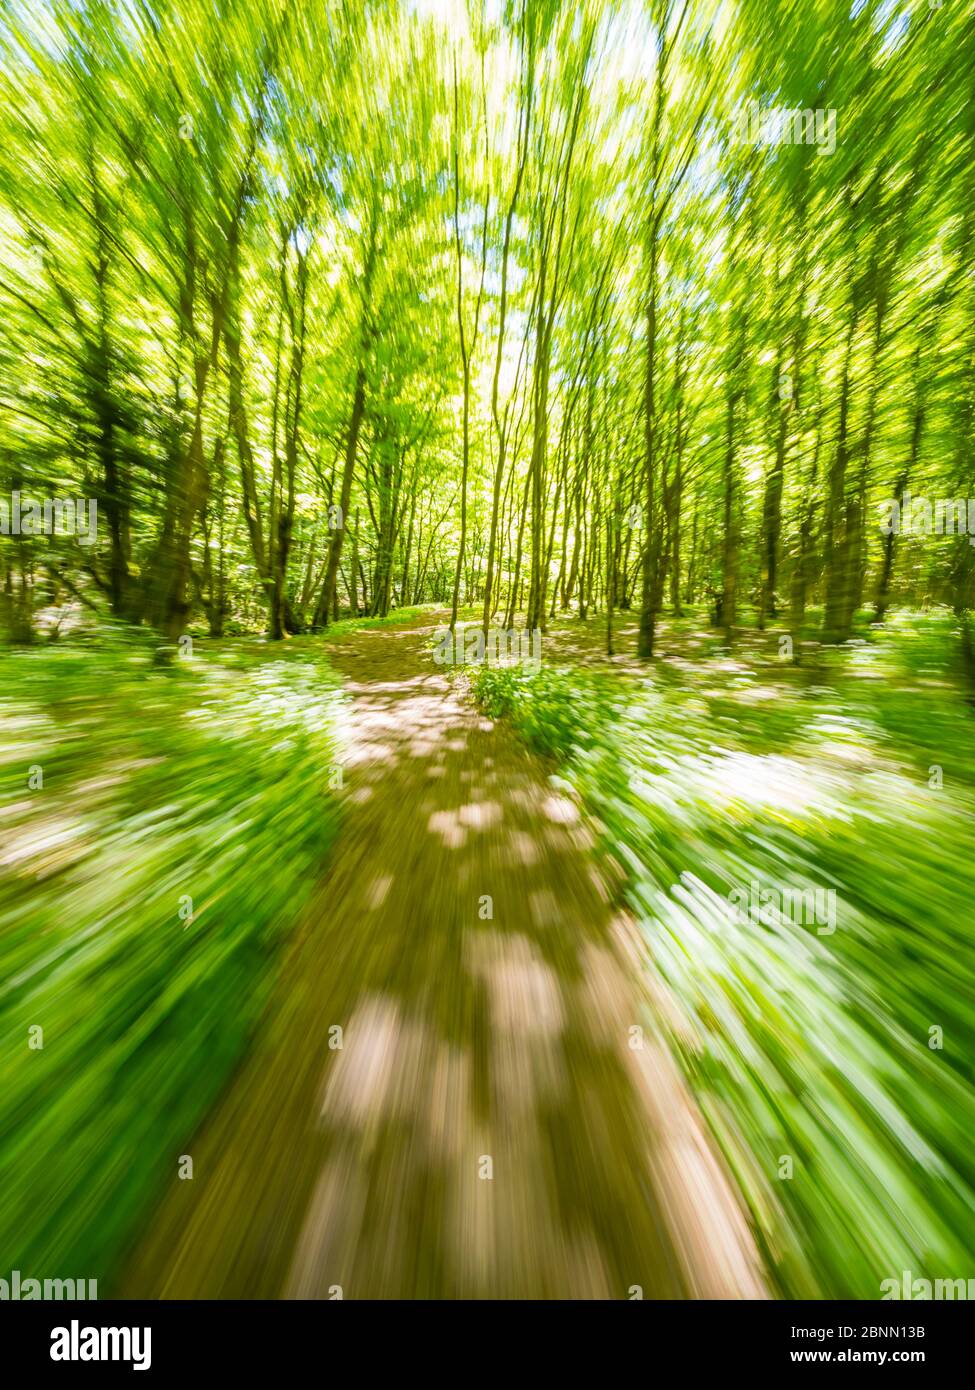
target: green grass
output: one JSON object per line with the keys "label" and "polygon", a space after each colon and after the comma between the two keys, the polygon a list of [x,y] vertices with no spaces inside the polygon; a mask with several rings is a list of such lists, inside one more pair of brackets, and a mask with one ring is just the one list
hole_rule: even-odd
{"label": "green grass", "polygon": [[429,614],[433,606],[428,605],[395,609],[384,616],[348,618],[331,623],[319,636],[325,640],[344,635],[350,632],[379,629],[411,622]]}
{"label": "green grass", "polygon": [[[903,617],[846,650],[824,654],[808,678],[751,652],[730,668],[705,664],[679,675],[657,668],[645,679],[571,669],[484,669],[474,685],[487,712],[507,716],[534,747],[555,757],[603,829],[605,849],[625,868],[628,898],[677,1011],[668,1024],[670,1039],[751,1210],[775,1288],[790,1297],[880,1297],[880,1281],[908,1269],[929,1277],[969,1277],[975,1245],[975,1159],[969,1139],[975,1125],[975,948],[970,927],[975,885],[975,771],[972,715],[953,679],[951,620]],[[738,913],[728,895],[754,882],[764,889],[833,890],[837,930],[825,935],[782,912]],[[929,786],[929,767],[943,767],[944,786]],[[943,1049],[930,1048],[932,1027],[943,1032]]]}
{"label": "green grass", "polygon": [[[337,753],[335,724],[342,700],[335,678],[313,653],[197,644],[194,658],[156,667],[149,639],[115,630],[88,639],[3,656],[0,677],[0,778],[4,794],[0,894],[0,1154],[0,1265],[34,1275],[110,1279],[131,1237],[240,1057],[266,998],[284,935],[294,925],[337,824],[328,778]],[[28,1046],[35,1027],[43,1028],[43,1049]],[[30,788],[31,769],[41,769],[42,785]]]}

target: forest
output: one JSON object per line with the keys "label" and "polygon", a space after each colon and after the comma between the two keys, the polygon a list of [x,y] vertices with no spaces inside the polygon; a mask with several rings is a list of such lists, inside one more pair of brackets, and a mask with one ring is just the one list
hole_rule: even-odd
{"label": "forest", "polygon": [[975,845],[975,13],[957,0],[9,0],[0,17],[0,1161],[0,1268],[98,1278],[104,1291],[138,1297],[881,1298],[884,1282],[975,1275],[975,952],[970,931]]}

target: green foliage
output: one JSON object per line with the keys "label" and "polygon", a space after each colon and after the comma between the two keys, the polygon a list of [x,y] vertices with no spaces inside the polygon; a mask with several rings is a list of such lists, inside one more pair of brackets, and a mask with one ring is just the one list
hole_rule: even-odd
{"label": "green foliage", "polygon": [[[64,646],[10,656],[2,676],[3,765],[10,793],[0,904],[4,1068],[0,1247],[27,1267],[58,1257],[108,1269],[165,1168],[232,1068],[263,994],[277,939],[333,826],[323,782],[338,695],[310,640],[280,642],[275,659],[255,642],[328,628],[332,641],[448,603],[484,625],[540,627],[558,612],[599,619],[601,642],[640,608],[639,659],[652,658],[658,618],[696,614],[684,661],[648,677],[486,668],[473,678],[481,705],[569,769],[629,873],[629,893],[685,1025],[672,1038],[748,1199],[784,1291],[875,1294],[877,1277],[920,1265],[958,1270],[972,1230],[970,912],[975,745],[957,684],[959,662],[975,683],[975,536],[880,528],[880,506],[914,497],[975,499],[975,26],[966,4],[743,0],[508,0],[500,7],[295,0],[9,0],[0,18],[0,505],[17,497],[97,502],[97,537],[0,527],[0,629],[13,648],[67,634]],[[834,936],[734,916],[727,894],[752,879],[835,890],[843,919]],[[796,667],[752,660],[773,625],[795,644]],[[742,137],[749,109],[794,116],[767,139]],[[180,638],[241,639],[179,660]],[[782,1152],[804,1167],[802,1184],[773,1177]],[[18,1051],[32,1025],[45,1027],[44,1052]],[[929,1026],[945,1027],[944,1053],[926,1049]],[[44,792],[24,790],[32,764],[43,767]],[[828,148],[812,114],[836,120]],[[945,790],[927,787],[931,765],[944,766]]]}
{"label": "green foliage", "polygon": [[344,619],[330,625],[327,631],[327,640],[359,631],[373,630],[411,622],[428,615],[429,607],[414,606],[397,609],[387,615]]}
{"label": "green foliage", "polygon": [[580,691],[569,672],[544,666],[536,671],[520,666],[482,666],[472,681],[475,695],[483,710],[492,718],[508,717],[532,748],[543,754],[563,759],[592,744],[595,729],[611,715],[614,686],[605,677],[591,676],[586,679],[584,701],[579,698]]}
{"label": "green foliage", "polygon": [[[936,600],[975,614],[975,564],[964,538],[880,534],[880,506],[907,491],[939,498],[974,493],[972,406],[975,123],[965,101],[975,35],[964,5],[780,4],[613,0],[477,7],[240,0],[231,8],[193,1],[15,4],[0,17],[0,494],[97,500],[100,535],[90,550],[69,535],[0,537],[0,622],[14,642],[111,613],[179,635],[202,613],[211,632],[298,632],[365,605],[377,613],[427,600],[538,608],[551,597],[580,612],[646,606],[647,635],[664,603],[706,601],[731,634],[754,604],[765,618],[784,612],[797,639],[816,603],[829,641],[848,638],[858,611]],[[798,117],[762,138],[743,135],[750,110]],[[836,120],[826,144],[812,113]]]}
{"label": "green foliage", "polygon": [[[0,922],[0,1125],[4,1199],[0,1209],[0,1245],[9,1268],[106,1279],[166,1178],[242,1053],[273,980],[278,949],[314,883],[314,872],[335,831],[336,813],[327,780],[337,752],[333,723],[342,696],[323,662],[198,652],[166,669],[153,664],[149,643],[116,638],[7,657],[0,706],[4,731],[0,762],[5,797]],[[43,1049],[29,1049],[29,1029],[43,1028]],[[29,789],[29,769],[40,767],[43,785]]]}
{"label": "green foliage", "polygon": [[[975,956],[967,923],[975,887],[975,783],[969,714],[954,682],[920,684],[913,673],[944,657],[948,623],[912,622],[840,658],[809,687],[768,666],[722,674],[713,664],[695,673],[640,682],[614,677],[615,698],[608,697],[606,676],[567,670],[483,672],[476,689],[486,712],[507,716],[536,748],[557,754],[603,832],[604,847],[627,872],[627,900],[646,934],[655,972],[667,988],[670,1041],[752,1210],[754,1225],[782,1294],[794,1297],[879,1297],[880,1281],[905,1269],[949,1272],[964,1269],[975,1230],[975,1169],[970,1140],[975,1124],[975,1012],[969,987]],[[774,909],[754,920],[728,897],[754,883],[764,888],[832,889],[836,896],[836,930],[831,934]],[[932,763],[945,763],[942,789],[927,784]],[[793,1159],[795,1178],[778,1178],[782,1157]],[[943,1051],[929,1048],[931,1028],[943,1029]],[[760,721],[771,710],[763,741]]]}

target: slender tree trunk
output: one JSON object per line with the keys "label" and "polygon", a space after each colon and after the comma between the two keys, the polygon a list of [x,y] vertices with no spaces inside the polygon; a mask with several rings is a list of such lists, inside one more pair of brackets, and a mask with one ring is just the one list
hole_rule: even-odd
{"label": "slender tree trunk", "polygon": [[336,579],[345,536],[345,526],[348,513],[360,431],[365,410],[367,357],[369,342],[369,313],[372,282],[377,249],[379,208],[378,197],[372,208],[372,222],[363,280],[359,354],[356,370],[351,412],[347,434],[339,504],[338,525],[332,530],[324,583],[315,619],[315,625],[321,627],[328,625],[330,607],[337,618],[337,592]]}

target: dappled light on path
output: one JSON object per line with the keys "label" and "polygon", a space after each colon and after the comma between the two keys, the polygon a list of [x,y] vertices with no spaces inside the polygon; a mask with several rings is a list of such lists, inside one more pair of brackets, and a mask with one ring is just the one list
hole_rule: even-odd
{"label": "dappled light on path", "polygon": [[593,865],[590,834],[573,800],[551,787],[544,767],[503,727],[483,718],[430,659],[430,628],[343,636],[330,651],[353,699],[344,769],[344,818],[340,841],[292,944],[274,1002],[226,1099],[193,1143],[196,1179],[164,1193],[156,1222],[132,1260],[122,1293],[173,1297],[756,1297],[764,1294],[757,1256],[735,1195],[666,1048],[656,1039],[637,935]]}

